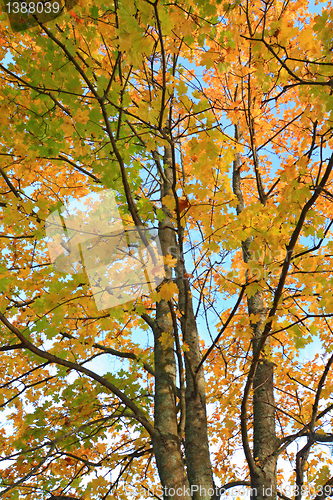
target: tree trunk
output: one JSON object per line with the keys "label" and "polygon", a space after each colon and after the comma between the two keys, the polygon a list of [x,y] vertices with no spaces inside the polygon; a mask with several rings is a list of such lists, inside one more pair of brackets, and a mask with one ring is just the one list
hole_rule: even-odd
{"label": "tree trunk", "polygon": [[[158,330],[155,334],[155,427],[158,432],[154,445],[155,455],[162,486],[175,489],[173,499],[216,500],[216,496],[209,451],[208,438],[204,373],[202,367],[197,371],[201,358],[198,335],[190,291],[179,241],[177,243],[171,213],[162,203],[165,217],[159,226],[159,236],[163,255],[176,254],[178,262],[176,270],[176,281],[179,291],[179,306],[181,314],[181,326],[183,338],[189,349],[185,357],[185,395],[181,388],[180,398],[184,398],[183,414],[179,423],[177,421],[176,394],[176,369],[174,336],[176,335],[169,305],[164,299],[157,304],[156,318]],[[167,195],[173,195],[173,174],[172,151],[170,147],[165,149],[164,164],[164,172],[165,176],[161,192],[162,198]],[[163,331],[171,334],[169,347],[160,343],[160,336]],[[185,450],[186,474],[181,454],[181,444],[183,429],[185,433]],[[166,267],[166,280],[172,280],[172,269]],[[183,493],[177,497],[177,489]],[[169,498],[167,494],[163,498]]]}
{"label": "tree trunk", "polygon": [[[256,369],[253,382],[253,453],[254,463],[248,463],[251,477],[251,500],[276,500],[276,481],[276,473],[277,455],[275,454],[277,442],[275,423],[275,412],[273,379],[274,375],[274,364],[265,358],[264,353],[260,353],[261,357]],[[253,334],[253,357],[257,354],[259,341],[263,330],[262,326],[267,314],[264,305],[262,294],[260,290],[247,300],[249,317],[257,317],[256,322],[250,322]],[[240,167],[241,163],[239,154],[236,154],[233,166],[233,190],[238,199],[237,214],[241,213],[244,208],[244,201],[241,186]],[[249,238],[242,242],[243,261],[247,264],[251,259],[251,255],[249,250],[251,239]],[[235,125],[235,140],[240,140],[241,136],[238,125]]]}
{"label": "tree trunk", "polygon": [[[154,354],[155,376],[154,426],[157,432],[153,440],[154,452],[158,470],[162,485],[165,500],[172,499],[190,500],[187,478],[185,472],[185,466],[181,452],[181,440],[178,433],[176,398],[176,365],[174,349],[174,339],[173,324],[168,303],[162,299],[156,305],[156,317],[157,327],[154,332],[155,342]],[[170,211],[161,203],[166,217],[159,223],[159,238],[163,256],[169,255],[171,249],[176,243]],[[162,187],[161,198],[168,194],[171,188],[171,182],[166,181]],[[165,265],[166,280],[172,280],[172,269]],[[170,335],[170,341],[166,343],[160,342],[163,331]]]}
{"label": "tree trunk", "polygon": [[[276,473],[277,455],[275,454],[277,441],[275,425],[275,411],[273,379],[274,375],[274,364],[265,358],[260,359],[256,369],[253,385],[253,453],[256,466],[255,470],[251,470],[251,497],[253,500],[276,499]],[[254,334],[253,345],[253,354],[256,354],[258,338],[262,332],[261,326],[265,317],[263,301],[260,291],[248,300],[248,309],[249,315],[254,314],[258,315],[260,319],[257,323],[252,325]]]}
{"label": "tree trunk", "polygon": [[[186,403],[185,440],[186,461],[189,481],[193,487],[193,500],[197,499],[208,500],[218,498],[215,494],[215,487],[213,479],[210,459],[208,437],[206,408],[205,385],[204,375],[202,367],[197,371],[201,358],[197,328],[194,316],[191,297],[189,295],[188,284],[183,282],[182,294],[187,300],[187,318],[182,321],[183,338],[189,348],[185,361],[186,387],[185,397]],[[185,311],[185,305],[180,300],[180,307]],[[201,487],[201,492],[196,488]],[[192,376],[196,372],[196,377]]]}

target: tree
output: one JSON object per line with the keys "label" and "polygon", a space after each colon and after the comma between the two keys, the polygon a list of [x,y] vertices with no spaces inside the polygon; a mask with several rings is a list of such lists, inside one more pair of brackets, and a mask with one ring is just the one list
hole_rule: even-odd
{"label": "tree", "polygon": [[[307,1],[234,3],[122,1],[109,5],[100,2],[80,1],[73,11],[43,25],[13,35],[3,17],[1,79],[1,248],[2,402],[8,424],[2,428],[2,498],[140,498],[151,493],[166,499],[215,499],[236,485],[250,488],[252,499],[299,498],[314,494],[317,500],[329,497],[333,483],[332,460],[321,444],[332,443],[330,394],[332,386],[332,210],[332,12],[330,4],[319,14],[309,14]],[[136,300],[103,310],[96,308],[86,269],[75,273],[61,272],[49,259],[45,223],[60,205],[106,188],[113,190],[125,228],[136,228],[145,243],[153,242],[144,228],[157,228],[165,272],[161,285]],[[302,349],[314,339],[321,352],[307,360]],[[288,458],[295,472],[288,476],[282,462]]]}

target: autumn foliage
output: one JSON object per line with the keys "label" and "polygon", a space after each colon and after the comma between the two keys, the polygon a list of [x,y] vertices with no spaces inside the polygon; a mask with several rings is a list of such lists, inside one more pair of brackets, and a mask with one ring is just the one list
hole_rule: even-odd
{"label": "autumn foliage", "polygon": [[[234,2],[183,0],[179,2],[132,0],[109,2],[85,0],[55,20],[24,32],[12,33],[5,14],[1,15],[0,80],[0,246],[1,498],[9,499],[75,498],[85,500],[161,498],[203,500],[223,498],[223,490],[245,499],[236,489],[241,486],[256,500],[324,498],[332,496],[333,462],[329,446],[333,441],[332,425],[333,259],[332,219],[333,117],[333,11],[331,3],[310,6],[306,0]],[[101,311],[97,309],[85,269],[75,275],[55,268],[49,256],[45,222],[51,213],[65,204],[106,188],[113,189],[124,224],[156,229],[164,258],[165,278],[159,287],[134,301]]]}

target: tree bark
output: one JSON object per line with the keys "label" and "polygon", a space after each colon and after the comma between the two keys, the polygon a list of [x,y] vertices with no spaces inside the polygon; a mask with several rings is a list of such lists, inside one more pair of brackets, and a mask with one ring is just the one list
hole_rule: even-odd
{"label": "tree bark", "polygon": [[[165,500],[172,499],[190,500],[188,489],[189,485],[185,472],[185,466],[181,452],[181,441],[178,435],[177,410],[176,403],[176,364],[174,348],[174,339],[173,324],[168,303],[163,299],[156,304],[156,317],[157,327],[154,333],[155,392],[154,411],[154,420],[156,432],[153,442],[154,452],[158,470],[162,485]],[[165,217],[159,224],[159,238],[163,256],[169,255],[171,249],[176,243],[171,214],[168,208],[163,205],[163,198],[171,191],[171,181],[166,177],[161,189],[162,206]],[[165,280],[172,280],[172,269],[165,265]],[[164,331],[171,337],[167,343],[161,343],[161,336]]]}
{"label": "tree bark", "polygon": [[[185,306],[180,300],[180,306],[185,311],[187,308],[187,317],[183,319],[182,323],[183,337],[189,348],[185,360],[186,392],[185,391],[186,410],[185,433],[185,441],[186,461],[189,481],[193,487],[193,500],[197,499],[208,500],[218,498],[215,494],[215,487],[213,479],[209,450],[206,407],[205,384],[204,375],[202,367],[197,371],[201,358],[198,334],[194,316],[192,302],[187,284],[188,283],[184,283],[180,289],[180,293],[188,303]],[[201,492],[196,488],[201,488]]]}
{"label": "tree bark", "polygon": [[[274,364],[265,358],[265,353],[260,353],[261,358],[256,369],[253,382],[253,454],[254,462],[248,460],[251,479],[251,500],[275,500],[277,496],[277,483],[276,474],[277,456],[276,452],[277,440],[275,425],[274,387],[273,383],[274,373]],[[257,355],[259,341],[263,332],[262,326],[267,315],[261,291],[257,292],[247,300],[249,318],[252,314],[257,318],[256,322],[251,322],[252,334],[253,357]],[[233,190],[238,199],[237,214],[241,213],[244,208],[244,201],[241,186],[240,167],[241,163],[239,154],[236,154],[233,166]],[[243,261],[247,264],[251,259],[251,255],[249,250],[251,239],[247,238],[242,244]],[[235,140],[240,140],[241,136],[238,125],[235,125]]]}
{"label": "tree bark", "polygon": [[[182,254],[180,241],[176,242],[176,234],[171,213],[161,202],[165,217],[159,226],[159,236],[163,255],[177,254],[176,281],[179,291],[179,303],[183,341],[187,344],[189,349],[185,356],[185,415],[182,415],[181,420],[185,418],[185,441],[184,439],[186,470],[181,454],[182,426],[177,420],[176,395],[176,366],[173,337],[175,333],[169,304],[164,299],[158,303],[156,317],[158,328],[155,337],[155,425],[158,431],[154,446],[157,465],[161,479],[162,485],[176,490],[174,499],[178,498],[177,489],[182,490],[182,499],[192,498],[194,500],[215,500],[220,497],[216,495],[209,452],[204,374],[202,367],[197,371],[202,356],[200,350],[198,333],[193,308],[189,285],[186,275],[185,265]],[[162,198],[167,195],[174,195],[173,163],[171,147],[166,147],[164,159],[164,178],[161,192]],[[170,334],[170,347],[161,344],[160,336],[163,331]],[[172,280],[172,270],[166,266],[166,280]]]}
{"label": "tree bark", "polygon": [[[254,500],[275,500],[277,496],[277,486],[276,473],[277,457],[276,453],[277,439],[275,425],[275,413],[274,390],[273,380],[274,374],[274,363],[262,357],[257,366],[253,383],[253,454],[256,465],[255,469],[251,471],[251,498]],[[260,291],[255,296],[248,300],[248,309],[249,315],[254,314],[259,315],[260,319],[258,323],[252,325],[255,337],[253,339],[253,354],[256,355],[257,343],[259,337],[262,332],[261,325],[265,316],[263,302]]]}

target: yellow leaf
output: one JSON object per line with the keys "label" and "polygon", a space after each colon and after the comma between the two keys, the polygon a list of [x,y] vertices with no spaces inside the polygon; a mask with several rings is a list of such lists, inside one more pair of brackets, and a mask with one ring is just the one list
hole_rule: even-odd
{"label": "yellow leaf", "polygon": [[159,293],[160,293],[161,298],[167,301],[171,300],[171,298],[173,298],[175,294],[178,294],[178,288],[176,284],[172,282],[168,283],[164,283],[160,289]]}
{"label": "yellow leaf", "polygon": [[162,333],[159,339],[160,341],[160,342],[164,348],[172,347],[173,345],[173,337],[170,333],[166,332],[162,332]]}

